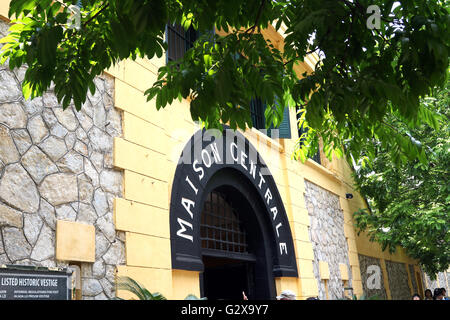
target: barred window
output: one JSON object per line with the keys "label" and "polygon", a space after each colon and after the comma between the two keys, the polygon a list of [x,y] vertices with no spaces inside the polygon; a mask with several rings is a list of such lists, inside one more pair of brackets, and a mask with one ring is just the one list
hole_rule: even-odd
{"label": "barred window", "polygon": [[193,47],[194,43],[198,37],[198,33],[192,26],[186,31],[181,25],[177,24],[167,24],[167,32],[166,32],[168,47],[167,53],[167,57],[168,61],[175,61],[180,59],[185,55],[186,51]]}
{"label": "barred window", "polygon": [[201,226],[200,228],[202,249],[226,251],[235,253],[248,254],[248,249],[247,234],[239,218],[239,215],[233,206],[222,193],[213,190],[207,197],[205,201],[201,218]]}

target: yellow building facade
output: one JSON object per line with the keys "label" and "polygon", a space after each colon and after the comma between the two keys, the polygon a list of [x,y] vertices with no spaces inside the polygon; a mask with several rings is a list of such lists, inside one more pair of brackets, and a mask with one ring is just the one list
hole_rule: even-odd
{"label": "yellow building facade", "polygon": [[[179,201],[173,190],[183,190],[182,182],[176,174],[180,159],[187,144],[201,129],[191,120],[188,100],[178,101],[157,112],[154,100],[147,102],[144,93],[156,80],[158,68],[166,64],[166,56],[162,58],[127,60],[104,72],[113,89],[113,108],[120,116],[121,132],[112,138],[112,170],[120,174],[121,193],[112,197],[112,215],[114,228],[124,246],[124,258],[115,265],[116,277],[130,276],[152,292],[157,291],[169,299],[183,299],[189,294],[208,297],[208,288],[203,279],[206,268],[174,267],[174,243],[179,239],[191,243],[198,240],[197,249],[202,247],[201,240],[188,235],[190,225],[187,220],[171,226],[171,221],[177,218],[173,201]],[[266,271],[269,289],[265,297],[272,300],[284,290],[291,289],[299,300],[318,296],[322,299],[338,299],[353,293],[358,296],[378,294],[387,299],[409,298],[415,292],[424,295],[422,273],[416,261],[408,257],[400,247],[395,254],[384,253],[378,244],[370,242],[364,234],[358,236],[353,225],[353,212],[366,207],[365,201],[352,186],[351,169],[345,161],[334,156],[330,163],[321,152],[321,164],[309,158],[304,164],[291,158],[298,136],[295,110],[289,110],[291,139],[274,139],[254,128],[239,132],[264,161],[275,184],[274,197],[279,194],[288,224],[286,229],[293,246],[290,256],[295,273]],[[54,260],[87,268],[96,265],[99,242],[96,234],[99,223],[72,221],[56,216]],[[317,61],[315,56],[309,56],[298,67],[298,73],[312,72]],[[282,49],[283,35],[270,28],[263,35]],[[185,202],[193,200],[182,198],[181,203],[188,212],[192,208],[204,207],[204,203]],[[184,187],[197,195],[199,187],[188,179]],[[6,22],[8,1],[1,1],[0,14]],[[223,274],[230,270],[220,259],[215,262]],[[263,192],[258,199],[247,199],[249,203],[269,200]],[[119,290],[114,294],[125,299],[131,297],[128,292]],[[259,215],[276,216],[269,209]],[[278,233],[279,225],[274,224],[275,231],[267,234]],[[216,276],[211,276],[210,281],[219,281]],[[241,157],[236,163],[245,166]],[[281,256],[285,253],[281,244]],[[352,200],[346,197],[351,192]],[[265,257],[269,262],[274,257]],[[205,265],[205,256],[201,256]]]}

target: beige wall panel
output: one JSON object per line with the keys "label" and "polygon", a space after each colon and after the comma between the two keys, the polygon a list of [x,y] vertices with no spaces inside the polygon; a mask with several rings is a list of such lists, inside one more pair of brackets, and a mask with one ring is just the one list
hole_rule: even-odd
{"label": "beige wall panel", "polygon": [[200,298],[200,282],[199,278],[200,276],[200,272],[193,271],[177,270],[172,270],[173,288],[173,299],[181,300],[185,299],[187,295],[192,294]]}
{"label": "beige wall panel", "polygon": [[155,125],[132,114],[124,111],[123,116],[123,120],[124,136],[125,140],[127,140],[144,147],[163,154],[167,153],[167,140],[168,138],[164,131]]}
{"label": "beige wall panel", "polygon": [[114,222],[117,230],[133,232],[149,235],[165,238],[170,238],[169,215],[169,211],[164,209],[119,198],[114,198]]}
{"label": "beige wall panel", "polygon": [[120,138],[114,138],[114,165],[117,167],[135,172],[159,180],[167,182],[168,180],[166,168],[170,164],[165,155],[162,154]]}
{"label": "beige wall panel", "polygon": [[[139,283],[152,293],[158,292],[164,295],[166,298],[171,299],[173,295],[172,286],[172,271],[167,269],[160,269],[139,267],[123,266],[117,266],[117,277],[126,276],[130,277]],[[127,298],[132,297],[127,291],[119,290],[118,292],[118,296],[123,298]],[[133,296],[135,300],[137,298]]]}
{"label": "beige wall panel", "polygon": [[125,170],[124,173],[124,199],[130,200],[158,207],[164,209],[168,209],[169,199],[168,185],[167,182],[160,181],[131,171]]}
{"label": "beige wall panel", "polygon": [[57,220],[56,225],[56,259],[66,261],[95,262],[95,227],[92,225],[69,221]]}
{"label": "beige wall panel", "polygon": [[129,232],[126,232],[126,260],[127,266],[133,266],[157,268],[171,269],[170,239],[151,236]]}

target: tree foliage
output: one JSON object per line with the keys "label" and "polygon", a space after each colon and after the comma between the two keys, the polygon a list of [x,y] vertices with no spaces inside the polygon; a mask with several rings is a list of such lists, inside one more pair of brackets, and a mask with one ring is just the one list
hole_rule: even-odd
{"label": "tree foliage", "polygon": [[[376,138],[385,146],[395,145],[391,153],[400,153],[409,159],[418,158],[424,163],[427,157],[422,147],[387,125],[383,120],[385,116],[394,113],[403,121],[410,123],[427,122],[435,127],[436,118],[431,111],[419,103],[420,98],[429,94],[434,87],[444,85],[448,65],[449,41],[449,11],[445,1],[401,0],[307,0],[285,1],[257,0],[248,1],[160,0],[82,0],[81,23],[77,28],[70,28],[67,21],[72,15],[69,6],[79,0],[11,0],[9,16],[16,18],[8,36],[1,41],[5,43],[0,59],[3,64],[8,58],[10,68],[28,65],[23,86],[25,97],[38,97],[53,84],[58,101],[66,108],[71,102],[80,110],[89,90],[95,92],[94,77],[117,62],[127,58],[162,56],[167,48],[164,38],[166,22],[178,23],[187,28],[191,26],[204,33],[183,58],[159,68],[157,83],[149,83],[148,99],[156,98],[156,108],[163,108],[175,100],[190,97],[191,119],[201,121],[206,127],[219,127],[221,123],[228,123],[232,129],[251,127],[250,101],[257,96],[266,102],[266,126],[280,124],[284,107],[301,106],[304,112],[304,127],[309,126],[307,141],[295,154],[304,160],[307,152],[314,154],[322,137],[329,158],[332,151],[359,159],[361,147],[368,138]],[[308,53],[320,53],[322,58],[311,74],[296,75],[294,68]],[[258,32],[266,28],[285,29],[284,47],[278,48]],[[374,19],[368,7],[377,4],[381,20],[371,29],[367,22]],[[206,33],[216,27],[229,33],[225,35]]]}
{"label": "tree foliage", "polygon": [[[117,290],[123,290],[127,291],[131,293],[139,299],[137,300],[168,300],[165,296],[158,292],[152,293],[137,281],[127,276],[123,276],[118,278]],[[199,298],[193,294],[188,294],[184,300],[207,300],[207,297]],[[124,299],[116,297],[112,300],[124,300]],[[134,298],[130,299],[134,301]]]}
{"label": "tree foliage", "polygon": [[450,264],[450,217],[449,212],[450,202],[450,80],[444,89],[436,91],[433,96],[422,100],[423,107],[436,109],[441,113],[445,121],[438,131],[427,125],[423,125],[412,128],[408,127],[392,115],[385,120],[407,135],[414,136],[415,143],[422,145],[429,159],[428,164],[422,164],[417,160],[398,165],[390,152],[378,143],[371,143],[375,156],[375,160],[366,166],[357,166],[355,177],[361,193],[368,199],[372,211],[360,210],[355,213],[355,220],[359,231],[367,231],[371,239],[380,243],[384,249],[394,252],[397,245],[405,248],[408,255],[419,260],[427,273],[432,277],[438,272],[447,270]]}

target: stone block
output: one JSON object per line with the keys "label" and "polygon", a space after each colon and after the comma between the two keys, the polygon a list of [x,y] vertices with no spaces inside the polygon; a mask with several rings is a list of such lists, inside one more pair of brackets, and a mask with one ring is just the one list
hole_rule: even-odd
{"label": "stone block", "polygon": [[1,105],[0,112],[0,123],[7,125],[10,129],[17,128],[25,128],[27,121],[27,116],[22,107],[20,103],[6,103]]}
{"label": "stone block", "polygon": [[8,226],[19,228],[23,228],[22,213],[10,207],[0,203],[0,227],[7,226]]}
{"label": "stone block", "polygon": [[0,198],[9,204],[25,212],[35,212],[39,206],[39,195],[36,187],[33,181],[20,164],[11,164],[5,168],[5,172],[0,182]]}
{"label": "stone block", "polygon": [[0,125],[0,161],[1,161],[5,164],[6,164],[18,161],[20,157],[20,155],[18,151],[10,134],[10,130],[6,127],[2,125]]}
{"label": "stone block", "polygon": [[46,177],[42,182],[39,188],[42,197],[43,197],[51,204],[55,206],[69,202],[73,202],[78,200],[78,188],[76,175],[63,173],[56,173]]}
{"label": "stone block", "polygon": [[58,168],[56,166],[45,153],[43,153],[40,149],[33,145],[24,155],[22,158],[22,164],[35,181],[39,184],[42,180],[46,176],[50,174],[58,172]]}

